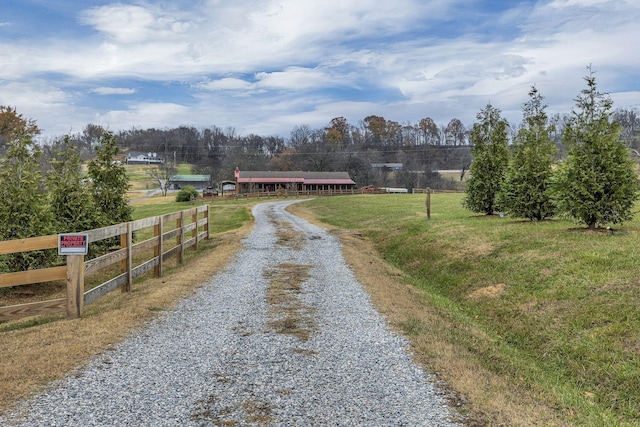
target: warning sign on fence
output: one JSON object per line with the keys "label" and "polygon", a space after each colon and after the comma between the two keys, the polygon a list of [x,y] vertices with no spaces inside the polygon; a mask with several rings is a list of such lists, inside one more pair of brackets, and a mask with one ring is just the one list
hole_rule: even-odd
{"label": "warning sign on fence", "polygon": [[65,234],[58,234],[58,255],[86,255],[88,252],[88,234],[69,233]]}

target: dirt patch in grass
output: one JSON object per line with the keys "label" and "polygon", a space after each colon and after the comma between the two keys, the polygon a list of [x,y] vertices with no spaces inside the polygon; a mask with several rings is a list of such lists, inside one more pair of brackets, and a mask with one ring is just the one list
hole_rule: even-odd
{"label": "dirt patch in grass", "polygon": [[[449,242],[450,247],[447,253],[447,260],[456,260],[473,259],[484,256],[490,255],[495,249],[492,243],[481,238],[480,237],[468,232],[465,226],[460,225],[447,228],[438,232],[445,237],[443,240]],[[460,242],[464,239],[464,245]]]}
{"label": "dirt patch in grass", "polygon": [[[466,415],[465,424],[472,426],[520,426],[545,425],[562,426],[563,422],[551,407],[546,406],[524,388],[517,387],[512,381],[486,370],[469,351],[452,338],[452,332],[468,326],[459,324],[442,315],[427,302],[428,298],[424,291],[407,283],[402,272],[384,262],[372,244],[357,231],[335,229],[331,232],[341,240],[345,258],[371,297],[378,311],[385,316],[393,329],[411,340],[414,360],[439,379],[448,391],[452,406],[460,408],[462,413]],[[301,204],[291,205],[289,210],[306,219],[329,229],[330,225],[319,223],[313,212]],[[477,335],[479,340],[483,340],[481,331],[466,331],[472,335]]]}
{"label": "dirt patch in grass", "polygon": [[177,195],[173,194],[174,195],[160,196],[154,196],[142,199],[136,200],[135,204],[136,206],[147,205],[153,205],[165,203],[169,203],[175,201]]}
{"label": "dirt patch in grass", "polygon": [[469,299],[492,298],[496,298],[502,294],[505,290],[507,286],[503,283],[499,283],[501,284],[492,285],[481,288],[476,290],[469,295]]}
{"label": "dirt patch in grass", "polygon": [[0,412],[8,410],[19,400],[29,398],[46,387],[49,382],[60,379],[86,364],[90,358],[125,338],[133,329],[139,327],[162,311],[174,306],[178,299],[187,296],[233,259],[242,246],[241,240],[250,232],[251,224],[238,230],[212,235],[210,240],[202,242],[201,249],[196,253],[187,250],[188,261],[182,265],[168,270],[162,278],[150,278],[134,283],[131,294],[113,292],[86,307],[83,319],[64,320],[63,316],[44,316],[12,322],[11,329],[0,333],[0,382],[2,389],[0,396]]}

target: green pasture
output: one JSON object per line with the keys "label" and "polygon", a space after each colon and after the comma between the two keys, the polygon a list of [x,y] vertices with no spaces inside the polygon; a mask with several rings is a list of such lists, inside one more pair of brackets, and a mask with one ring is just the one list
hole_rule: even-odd
{"label": "green pasture", "polygon": [[[238,200],[216,200],[212,202],[208,201],[206,203],[210,205],[210,233],[219,233],[239,228],[247,221],[251,220],[251,204],[247,203],[246,199]],[[140,219],[188,209],[202,204],[205,202],[197,202],[194,205],[189,202],[174,202],[175,196],[169,196],[167,197],[159,197],[148,199],[144,203],[134,204],[133,219]]]}
{"label": "green pasture", "polygon": [[[149,190],[159,188],[159,185],[157,181],[149,175],[150,171],[159,169],[157,165],[130,164],[124,164],[132,191],[141,190]],[[176,168],[176,174],[193,174],[193,167],[189,164],[178,164]]]}
{"label": "green pasture", "polygon": [[426,290],[430,304],[458,327],[450,331],[451,341],[465,347],[486,367],[527,389],[565,416],[570,425],[640,425],[640,253],[638,241],[640,223],[637,219],[613,230],[590,231],[561,220],[534,222],[506,217],[476,215],[461,208],[462,194],[433,194],[431,202],[431,220],[426,220],[425,195],[404,195],[398,194],[316,198],[306,203],[327,223],[343,228],[359,230],[373,240],[385,259],[405,272],[414,285]]}

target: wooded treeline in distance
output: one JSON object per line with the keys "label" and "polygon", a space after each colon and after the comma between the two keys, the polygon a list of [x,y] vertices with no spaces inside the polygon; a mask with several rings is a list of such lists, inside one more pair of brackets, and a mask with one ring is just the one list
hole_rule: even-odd
{"label": "wooded treeline in distance", "polygon": [[[428,116],[417,123],[401,123],[371,114],[356,124],[351,124],[343,117],[335,117],[323,128],[313,129],[306,125],[295,126],[288,137],[238,134],[234,128],[213,126],[201,129],[190,126],[162,129],[132,129],[115,133],[115,139],[122,150],[156,153],[172,164],[187,163],[195,165],[194,172],[211,175],[213,183],[232,178],[235,166],[245,170],[264,170],[347,171],[358,186],[370,185],[403,187],[408,189],[429,187],[446,189],[452,183],[443,180],[436,170],[467,170],[471,162],[469,135],[471,127],[454,118],[446,125],[440,125]],[[68,142],[79,148],[83,160],[95,157],[95,149],[107,129],[97,124],[88,124],[82,131],[65,137],[61,136],[42,143],[42,164],[46,168],[56,149]],[[635,153],[640,152],[640,116],[636,109],[617,109],[612,116],[621,126],[620,138]],[[16,116],[25,124],[36,130],[35,120],[25,120],[11,106],[0,109],[0,155],[4,155],[9,138],[8,130],[16,123]],[[557,146],[559,156],[563,157],[566,151],[562,141],[562,135],[571,114],[554,114],[548,120],[554,131],[550,136]],[[523,124],[510,124],[509,134],[512,139]],[[385,164],[402,164],[401,170],[391,171]]]}

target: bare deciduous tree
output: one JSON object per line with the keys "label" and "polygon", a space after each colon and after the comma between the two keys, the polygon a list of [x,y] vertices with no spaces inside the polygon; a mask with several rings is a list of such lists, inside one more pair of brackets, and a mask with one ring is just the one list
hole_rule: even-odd
{"label": "bare deciduous tree", "polygon": [[158,182],[162,195],[166,196],[171,183],[171,178],[176,172],[175,168],[172,164],[165,160],[165,163],[148,170],[147,173],[148,175]]}

